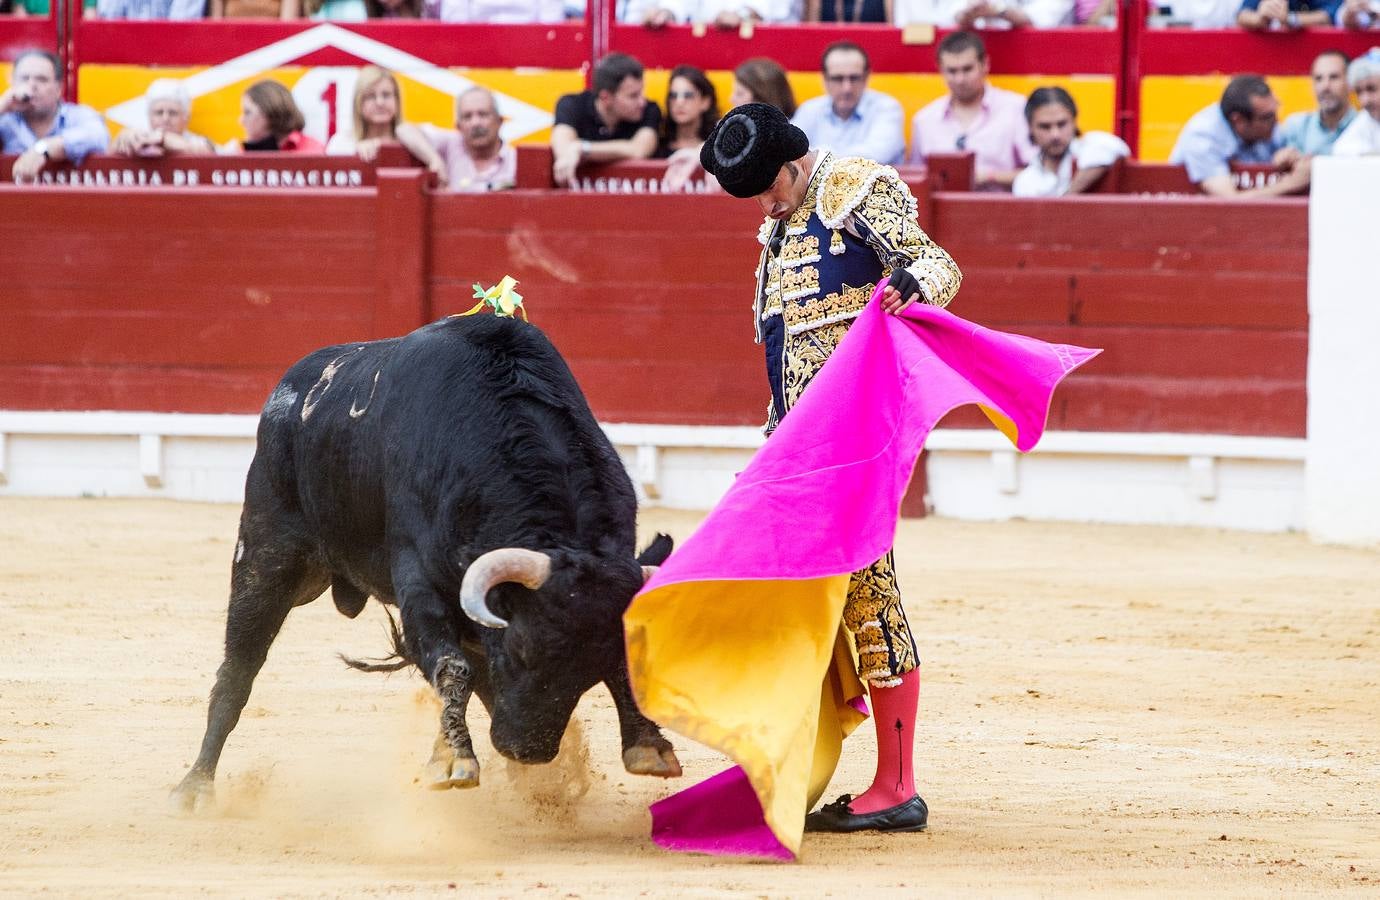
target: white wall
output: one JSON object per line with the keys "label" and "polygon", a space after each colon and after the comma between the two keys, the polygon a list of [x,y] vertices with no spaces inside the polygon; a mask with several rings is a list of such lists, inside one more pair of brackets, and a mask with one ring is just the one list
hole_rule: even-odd
{"label": "white wall", "polygon": [[1307,420],[1308,447],[1305,467],[1306,519],[1309,535],[1320,541],[1358,545],[1380,545],[1380,157],[1349,159],[1321,157],[1314,161],[1310,202],[1308,411]]}
{"label": "white wall", "polygon": [[[1011,518],[1204,526],[1273,531],[1303,528],[1303,440],[1168,434],[1048,433],[1033,455],[1020,455],[994,430],[940,430],[930,437],[927,475],[934,512],[947,517],[984,520]],[[255,416],[204,416],[125,413],[0,413],[0,495],[169,497],[179,499],[239,502],[253,449]],[[756,428],[608,424],[603,426],[618,449],[645,505],[707,510],[721,497],[764,439]]]}

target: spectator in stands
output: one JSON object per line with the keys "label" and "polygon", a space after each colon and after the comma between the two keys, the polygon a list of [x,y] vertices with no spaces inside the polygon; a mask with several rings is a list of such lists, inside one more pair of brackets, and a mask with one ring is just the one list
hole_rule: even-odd
{"label": "spectator in stands", "polygon": [[361,22],[368,20],[368,13],[364,0],[284,0],[284,6],[291,4],[300,5],[302,17],[318,21]]}
{"label": "spectator in stands", "polygon": [[361,68],[355,82],[352,127],[350,131],[338,131],[328,142],[324,152],[333,155],[356,155],[368,162],[376,161],[381,144],[397,141],[435,174],[444,187],[448,176],[446,164],[420,129],[401,120],[401,91],[393,73],[370,64]]}
{"label": "spectator in stands", "polygon": [[1231,162],[1271,164],[1277,150],[1282,146],[1282,136],[1277,117],[1280,104],[1262,77],[1256,75],[1238,75],[1230,81],[1219,102],[1195,114],[1184,126],[1170,155],[1170,162],[1184,165],[1191,181],[1213,196],[1235,198],[1255,198],[1299,192],[1308,186],[1311,169],[1307,158],[1301,159],[1287,173],[1272,184],[1245,190],[1239,187],[1230,170]]}
{"label": "spectator in stands", "polygon": [[666,115],[662,122],[660,138],[655,157],[668,158],[679,151],[688,150],[697,158],[701,146],[720,116],[715,88],[702,69],[689,65],[680,65],[671,71],[666,101]]}
{"label": "spectator in stands", "polygon": [[672,24],[701,24],[729,30],[738,30],[746,24],[798,22],[797,4],[790,0],[687,0],[629,0],[620,19],[629,24],[639,24],[655,30]]}
{"label": "spectator in stands", "polygon": [[299,18],[301,9],[299,0],[209,0],[209,18],[263,18],[287,20],[295,20]]}
{"label": "spectator in stands", "polygon": [[1380,153],[1380,47],[1373,47],[1365,54],[1352,61],[1348,68],[1348,80],[1362,106],[1362,110],[1334,144],[1333,153],[1338,156],[1370,155]]}
{"label": "spectator in stands", "polygon": [[1225,29],[1234,25],[1241,6],[1239,0],[1170,0],[1167,4],[1170,11],[1169,20],[1171,24],[1187,25],[1195,29]]}
{"label": "spectator in stands", "polygon": [[439,0],[435,15],[443,21],[500,24],[556,23],[566,20],[566,9],[564,0]]}
{"label": "spectator in stands", "polygon": [[648,101],[645,95],[642,65],[633,57],[620,53],[610,53],[594,67],[591,90],[561,97],[557,104],[551,139],[553,154],[553,177],[557,185],[569,184],[580,162],[611,162],[620,160],[649,158],[656,152],[661,112],[655,103]]}
{"label": "spectator in stands", "polygon": [[865,51],[852,41],[839,41],[828,45],[821,57],[821,69],[827,95],[804,101],[790,121],[808,135],[812,147],[834,151],[837,155],[862,157],[886,164],[900,163],[904,149],[904,116],[901,104],[891,96],[869,89],[870,61]]}
{"label": "spectator in stands", "polygon": [[763,57],[755,57],[742,62],[734,71],[734,82],[729,104],[732,108],[751,102],[759,102],[774,106],[779,109],[788,117],[795,116],[797,105],[785,70],[773,60]]}
{"label": "spectator in stands", "polygon": [[[974,29],[1004,29],[1025,27],[1050,28],[1072,25],[1075,21],[1075,0],[893,0],[892,23],[902,27],[911,24],[929,24],[945,28]],[[1084,0],[1097,10],[1108,4],[1114,14],[1115,0]]]}
{"label": "spectator in stands", "polygon": [[104,19],[158,20],[199,20],[205,16],[206,0],[98,0],[96,8],[98,17]]}
{"label": "spectator in stands", "polygon": [[[8,5],[0,4],[0,14],[7,11],[17,18],[23,18],[31,16],[46,18],[51,15],[51,0],[6,0]],[[84,15],[92,16],[96,8],[97,0],[80,0]]]}
{"label": "spectator in stands", "polygon": [[109,143],[109,134],[102,116],[90,107],[62,101],[63,75],[60,61],[53,53],[29,48],[18,53],[12,68],[10,86],[0,97],[0,152],[18,154],[12,170],[15,182],[34,180],[49,162],[69,161],[79,165],[89,153],[106,151]]}
{"label": "spectator in stands", "polygon": [[1017,197],[1052,197],[1085,192],[1096,184],[1112,164],[1130,154],[1130,149],[1120,138],[1105,132],[1081,133],[1077,127],[1077,104],[1063,87],[1038,87],[1026,102],[1025,113],[1031,137],[1038,151],[1031,163],[1016,176],[1011,189]]}
{"label": "spectator in stands", "polygon": [[1333,23],[1343,0],[1244,0],[1236,18],[1237,25],[1248,30],[1286,29],[1293,30],[1311,26],[1329,26]]}
{"label": "spectator in stands", "polygon": [[306,121],[287,88],[275,81],[263,80],[253,84],[242,94],[240,122],[245,132],[245,141],[232,140],[225,148],[226,152],[235,153],[250,151],[273,151],[309,154],[323,154],[325,149],[318,141],[301,133]]}
{"label": "spectator in stands", "polygon": [[1286,120],[1281,132],[1284,145],[1274,154],[1273,162],[1281,169],[1292,168],[1302,157],[1329,154],[1336,140],[1356,116],[1356,111],[1351,107],[1346,77],[1348,58],[1342,51],[1330,50],[1317,55],[1311,67],[1312,88],[1318,105],[1316,111],[1295,113]]}
{"label": "spectator in stands", "polygon": [[662,125],[660,142],[655,156],[669,160],[664,181],[669,190],[680,190],[702,167],[699,160],[700,148],[720,116],[716,90],[703,71],[693,66],[681,65],[672,71],[669,83],[666,104],[667,113]]}
{"label": "spectator in stands", "polygon": [[1075,0],[1074,7],[1074,18],[1075,24],[1091,27],[1101,27],[1112,28],[1116,26],[1118,4],[1118,0]]}
{"label": "spectator in stands", "polygon": [[421,19],[427,17],[424,0],[365,0],[365,9],[369,19]]}
{"label": "spectator in stands", "polygon": [[1019,94],[990,85],[987,81],[990,63],[984,43],[973,33],[960,31],[948,35],[940,42],[937,55],[939,71],[948,88],[949,94],[932,102],[915,114],[912,123],[911,162],[919,166],[930,153],[971,152],[975,154],[975,175],[978,188],[989,190],[1008,190],[1017,175],[1036,155],[1024,114],[1025,99]]}
{"label": "spectator in stands", "polygon": [[215,145],[207,138],[189,131],[191,99],[183,81],[161,77],[151,84],[144,95],[147,108],[147,128],[127,128],[116,137],[111,146],[112,153],[136,157],[157,157],[175,155],[215,153]]}
{"label": "spectator in stands", "polygon": [[1357,30],[1363,30],[1380,28],[1380,0],[1345,0],[1337,11],[1336,24],[1340,27]]}
{"label": "spectator in stands", "polygon": [[515,148],[503,141],[500,135],[502,121],[494,95],[482,86],[472,86],[457,96],[455,104],[455,129],[442,129],[429,124],[421,126],[423,134],[445,163],[446,175],[443,181],[449,190],[461,192],[479,192],[510,189],[515,186],[517,164]]}
{"label": "spectator in stands", "polygon": [[888,21],[888,10],[886,0],[804,0],[804,20],[810,22],[818,22],[852,24],[861,23],[884,23]]}

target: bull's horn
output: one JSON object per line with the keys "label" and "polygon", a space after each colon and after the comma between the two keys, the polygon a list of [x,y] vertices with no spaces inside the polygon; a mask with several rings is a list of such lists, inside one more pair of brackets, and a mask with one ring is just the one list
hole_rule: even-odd
{"label": "bull's horn", "polygon": [[644,585],[655,575],[659,568],[658,566],[641,566]]}
{"label": "bull's horn", "polygon": [[465,613],[476,623],[493,628],[505,628],[509,622],[495,614],[487,606],[486,595],[493,586],[506,582],[515,582],[534,590],[542,586],[550,576],[551,560],[545,553],[519,548],[504,548],[484,553],[469,566],[462,581],[460,600]]}

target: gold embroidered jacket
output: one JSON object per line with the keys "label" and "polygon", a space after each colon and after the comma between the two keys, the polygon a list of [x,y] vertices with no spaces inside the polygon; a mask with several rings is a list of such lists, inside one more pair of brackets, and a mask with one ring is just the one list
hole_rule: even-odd
{"label": "gold embroidered jacket", "polygon": [[766,219],[758,236],[764,247],[759,263],[754,307],[757,343],[763,341],[763,322],[781,315],[786,334],[796,334],[857,317],[877,284],[899,265],[909,270],[920,284],[923,302],[943,307],[955,296],[962,275],[950,256],[927,236],[918,224],[916,200],[893,167],[856,157],[838,157],[820,150],[804,202],[784,223]]}

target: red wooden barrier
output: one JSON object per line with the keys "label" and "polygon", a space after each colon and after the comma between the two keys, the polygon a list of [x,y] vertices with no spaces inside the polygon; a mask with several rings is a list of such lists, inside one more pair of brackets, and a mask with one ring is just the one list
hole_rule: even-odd
{"label": "red wooden barrier", "polygon": [[212,188],[86,189],[76,191],[0,186],[0,245],[5,247],[4,303],[0,304],[0,408],[213,412],[256,412],[287,364],[317,346],[372,337],[376,294],[376,192],[367,190],[230,191]]}
{"label": "red wooden barrier", "polygon": [[[984,323],[1044,338],[1107,349],[1061,391],[1050,427],[1077,430],[1156,431],[1295,436],[1304,435],[1307,338],[1307,207],[1305,201],[1236,202],[1194,196],[1148,202],[1144,198],[1106,196],[1039,201],[978,194],[937,194],[933,204],[935,233],[966,274],[954,311]],[[1278,235],[1266,249],[1249,235]]]}
{"label": "red wooden barrier", "polygon": [[[752,204],[721,195],[628,195],[615,198],[580,192],[520,191],[474,195],[426,193],[419,170],[382,169],[376,187],[344,190],[100,189],[0,186],[0,245],[6,248],[6,302],[0,305],[0,408],[255,412],[284,367],[315,346],[399,333],[472,304],[472,283],[492,284],[507,273],[520,279],[534,320],[561,347],[603,421],[757,425],[765,403],[760,349],[751,343],[751,298],[759,218]],[[966,273],[954,311],[973,320],[1049,339],[1108,348],[1062,392],[1049,424],[1060,429],[1303,435],[1305,410],[1307,215],[1303,200],[1244,203],[1193,197],[1102,196],[1041,201],[954,191],[931,195],[919,186],[922,222]],[[1274,236],[1267,249],[1255,237]]]}

